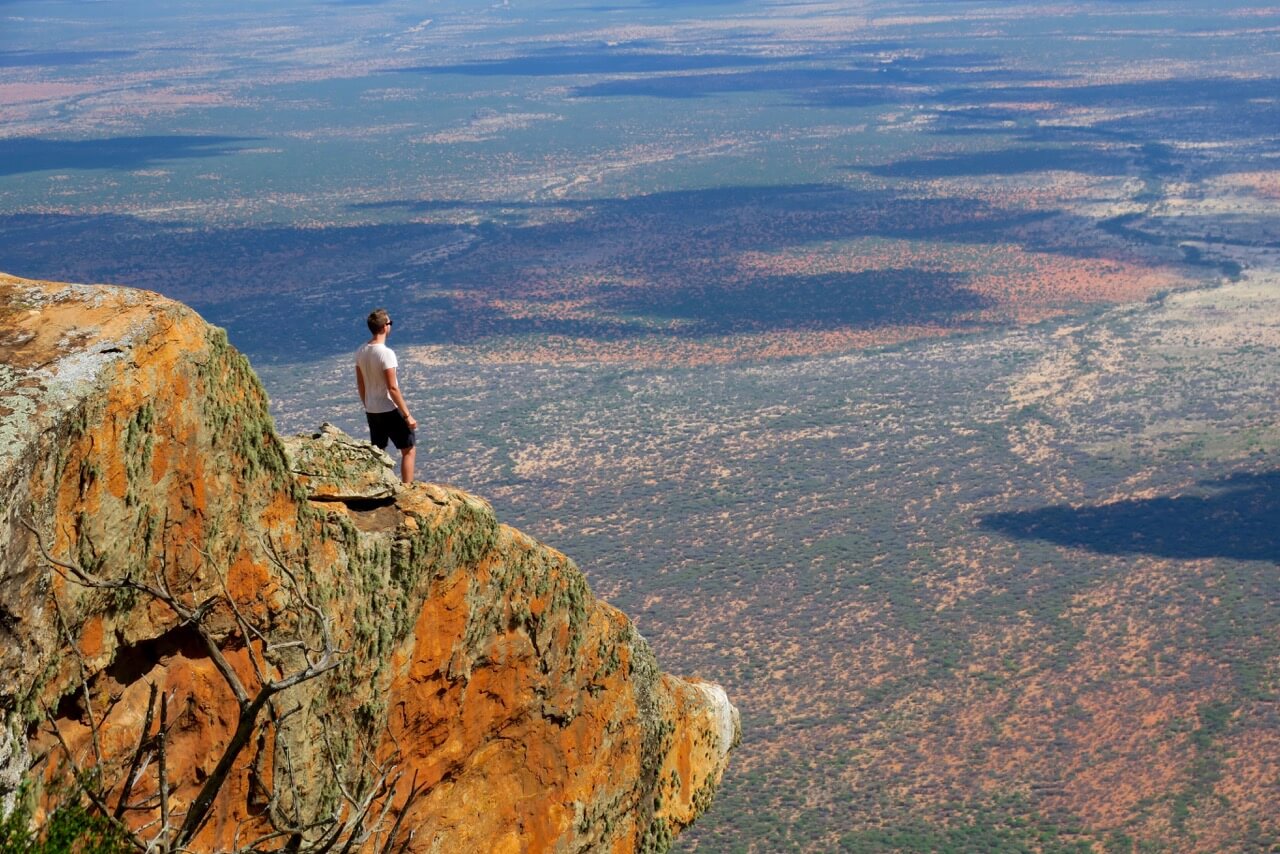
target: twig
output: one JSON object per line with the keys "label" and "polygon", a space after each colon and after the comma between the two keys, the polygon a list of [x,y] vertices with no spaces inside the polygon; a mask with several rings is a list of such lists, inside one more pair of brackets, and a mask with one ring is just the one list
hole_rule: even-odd
{"label": "twig", "polygon": [[[267,815],[274,829],[240,849],[240,827],[234,837],[237,850],[259,850],[260,846],[286,839],[281,850],[323,854],[340,845],[343,853],[361,849],[372,837],[376,846],[394,802],[400,776],[391,765],[371,761],[372,751],[361,749],[361,759],[370,769],[359,776],[370,784],[349,787],[332,745],[327,722],[323,722],[327,758],[344,801],[326,818],[305,825],[301,819],[296,770],[281,729],[289,717],[303,710],[300,704],[280,714],[273,698],[292,687],[325,674],[339,666],[343,652],[333,642],[331,617],[309,597],[306,589],[269,537],[264,549],[288,588],[290,618],[284,639],[273,643],[266,630],[256,626],[232,596],[227,579],[218,572],[222,593],[190,606],[172,592],[168,569],[168,543],[164,547],[153,585],[135,578],[105,579],[51,554],[37,529],[28,519],[21,522],[33,534],[43,560],[65,580],[90,589],[138,591],[166,605],[182,624],[193,627],[237,703],[238,721],[215,766],[185,811],[172,811],[167,751],[170,732],[169,695],[159,694],[159,727],[151,736],[158,688],[151,683],[145,719],[114,809],[109,811],[99,784],[89,784],[49,710],[45,713],[84,795],[139,851],[183,854],[209,818],[214,803],[240,755],[260,728],[263,709],[271,711],[273,753],[283,759],[283,768],[277,767],[276,780],[287,779],[292,789],[293,821],[282,821],[279,786],[273,784],[267,804]],[[204,620],[221,601],[226,603],[242,636],[258,683],[252,697]],[[60,612],[60,625],[79,660],[98,770],[102,765],[102,753],[97,741],[101,723],[93,709],[83,659]],[[120,821],[128,812],[153,810],[158,803],[160,817],[142,826],[149,831],[158,821],[160,829],[147,841]],[[157,764],[158,794],[130,804],[130,799],[153,755]],[[269,653],[298,648],[303,666],[288,673],[268,659]],[[391,851],[409,806],[421,791],[415,782],[382,851]],[[211,554],[201,550],[208,563],[214,563]]]}
{"label": "twig", "polygon": [[99,735],[99,726],[94,712],[91,693],[88,683],[83,655],[71,634],[57,598],[53,596],[52,598],[56,619],[65,641],[75,659],[82,692],[84,699],[86,714],[89,720],[91,739],[94,754],[95,766],[100,766],[103,760]]}
{"label": "twig", "polygon": [[[251,665],[260,684],[267,682],[268,678],[264,670],[265,661],[259,663],[259,656],[255,654],[250,634],[258,639],[264,648],[268,647],[269,641],[265,634],[250,622],[243,614],[231,593],[228,583],[221,571],[216,573],[223,592],[224,599],[230,608],[237,623],[245,637],[245,643]],[[200,549],[201,553],[210,564],[214,563],[212,556],[206,549]]]}
{"label": "twig", "polygon": [[70,747],[63,736],[51,711],[41,704],[49,725],[70,765],[81,792],[108,822],[121,832],[130,844],[142,851],[146,851],[147,845],[125,825],[110,813],[105,802],[99,794],[83,783],[85,773],[76,761]]}
{"label": "twig", "polygon": [[417,782],[418,772],[415,770],[410,789],[405,802],[400,809],[399,814],[382,849],[381,854],[392,854],[394,842],[404,820],[413,804],[421,794],[428,788],[425,783],[419,786]]}
{"label": "twig", "polygon": [[54,567],[71,573],[74,581],[92,589],[133,589],[148,593],[168,605],[173,606],[173,598],[162,591],[141,582],[129,578],[112,581],[105,581],[93,578],[77,565],[56,559],[48,551],[39,532],[29,520],[24,519],[20,522],[34,535],[38,549],[45,560]]}
{"label": "twig", "polygon": [[157,587],[132,579],[104,580],[93,577],[76,565],[53,557],[48,551],[38,530],[25,518],[22,523],[34,536],[41,555],[52,566],[70,573],[75,582],[92,589],[130,589],[145,593],[169,607],[184,624],[190,623],[198,632],[214,664],[235,695],[237,702],[242,708],[249,703],[249,697],[238,676],[225,659],[215,639],[203,624],[203,618],[217,601],[215,597],[208,598],[193,610],[182,604],[169,590],[166,581]]}
{"label": "twig", "polygon": [[157,734],[157,766],[158,782],[161,817],[161,828],[157,836],[166,850],[169,848],[168,839],[170,828],[170,811],[166,756],[168,729],[168,696],[161,697],[160,708],[159,730]]}
{"label": "twig", "polygon": [[325,745],[325,753],[329,763],[331,772],[342,796],[349,803],[354,804],[356,800],[349,791],[343,778],[342,770],[336,759],[336,752],[333,748],[327,719],[321,717],[321,731]]}
{"label": "twig", "polygon": [[149,733],[152,723],[158,687],[153,681],[150,685],[149,697],[144,722],[137,745],[129,766],[116,807],[114,814],[117,819],[121,818],[126,810],[128,798],[142,771],[142,761],[149,739]]}
{"label": "twig", "polygon": [[293,674],[263,685],[249,704],[241,709],[237,727],[212,773],[207,779],[191,805],[186,818],[176,837],[176,844],[180,846],[188,842],[206,819],[214,798],[225,781],[234,761],[249,740],[257,724],[258,717],[266,703],[276,694],[300,683],[317,677],[337,667],[339,662],[332,657],[332,650],[326,650],[319,662]]}

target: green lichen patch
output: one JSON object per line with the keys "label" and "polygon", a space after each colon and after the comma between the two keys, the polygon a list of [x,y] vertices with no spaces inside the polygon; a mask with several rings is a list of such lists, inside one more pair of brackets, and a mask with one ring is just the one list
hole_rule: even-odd
{"label": "green lichen patch", "polygon": [[607,850],[612,848],[611,844],[620,831],[624,831],[628,824],[624,821],[620,821],[630,810],[634,793],[629,790],[623,790],[610,797],[588,803],[574,803],[575,815],[574,829],[576,836],[574,850],[583,851]]}
{"label": "green lichen patch", "polygon": [[152,404],[148,402],[136,410],[126,423],[122,441],[122,452],[126,478],[125,505],[132,508],[140,503],[139,486],[145,484],[147,479],[145,475],[151,471],[155,437],[153,431],[156,413]]}
{"label": "green lichen patch", "polygon": [[200,398],[204,408],[203,414],[213,449],[229,451],[235,460],[239,475],[248,483],[263,476],[275,488],[288,490],[292,481],[287,459],[268,408],[267,397],[259,379],[246,358],[231,346],[224,330],[211,326],[206,335],[206,357],[196,365],[198,375],[205,387],[205,394]]}
{"label": "green lichen patch", "polygon": [[[629,673],[642,735],[639,787],[641,791],[653,792],[656,798],[661,798],[660,771],[663,763],[673,744],[674,724],[671,718],[671,701],[662,692],[660,686],[661,674],[655,657],[646,640],[628,623],[629,643],[631,650]],[[645,837],[653,847],[645,850],[659,852],[666,851],[671,842],[671,829],[662,818],[653,818],[658,807],[653,801],[643,801],[641,806],[639,819],[642,826],[646,827]]]}
{"label": "green lichen patch", "polygon": [[671,849],[675,836],[670,826],[664,818],[659,817],[649,822],[637,845],[637,854],[665,854]]}
{"label": "green lichen patch", "polygon": [[[471,663],[483,657],[486,646],[495,637],[507,631],[518,630],[526,634],[539,655],[544,674],[558,672],[564,677],[576,670],[576,658],[582,644],[593,599],[583,576],[571,562],[556,553],[537,544],[524,545],[507,534],[503,547],[486,563],[487,573],[483,583],[474,581],[468,595],[469,612],[466,629],[457,650],[469,671]],[[575,712],[571,709],[547,707],[546,714],[571,720]],[[558,640],[560,627],[565,627],[567,640],[562,647]],[[533,603],[540,600],[546,603],[536,610]]]}
{"label": "green lichen patch", "polygon": [[702,784],[695,790],[692,800],[694,820],[709,809],[714,800],[718,787],[715,773],[713,772],[707,775]]}

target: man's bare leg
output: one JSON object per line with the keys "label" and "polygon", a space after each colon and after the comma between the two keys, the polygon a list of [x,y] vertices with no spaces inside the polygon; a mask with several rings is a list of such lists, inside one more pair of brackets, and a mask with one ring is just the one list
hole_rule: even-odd
{"label": "man's bare leg", "polygon": [[416,447],[410,447],[402,451],[402,483],[412,483],[414,478],[414,465],[416,453]]}

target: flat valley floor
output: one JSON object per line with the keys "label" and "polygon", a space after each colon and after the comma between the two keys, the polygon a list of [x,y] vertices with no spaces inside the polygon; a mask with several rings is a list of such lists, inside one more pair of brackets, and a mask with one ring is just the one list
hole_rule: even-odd
{"label": "flat valley floor", "polygon": [[633,616],[667,670],[722,682],[743,712],[744,740],[713,808],[676,844],[679,851],[1257,851],[1280,845],[1280,419],[1280,75],[1280,8],[1246,0],[1085,0],[1067,5],[956,0],[521,2],[253,0],[0,0],[0,271],[38,279],[129,284],[185,301],[222,327],[261,373],[282,432],[313,430],[324,420],[363,436],[350,362],[375,304],[392,310],[403,382],[422,427],[419,474],[490,498],[501,517],[576,558],[596,592]]}
{"label": "flat valley floor", "polygon": [[[843,355],[750,365],[647,369],[611,366],[413,365],[411,381],[426,439],[420,457],[424,477],[449,479],[490,498],[503,518],[574,556],[598,593],[633,616],[667,668],[722,681],[741,709],[745,737],[715,807],[684,839],[681,850],[930,850],[967,844],[991,851],[1144,840],[1162,849],[1228,850],[1270,845],[1278,830],[1271,807],[1280,775],[1280,469],[1280,421],[1280,273],[1259,269],[1237,282],[1113,310],[1085,319]],[[333,420],[359,436],[344,359],[326,372],[265,371],[287,430]]]}

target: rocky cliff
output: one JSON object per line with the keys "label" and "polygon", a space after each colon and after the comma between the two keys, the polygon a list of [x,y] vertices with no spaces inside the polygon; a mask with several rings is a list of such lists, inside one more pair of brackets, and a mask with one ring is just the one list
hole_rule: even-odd
{"label": "rocky cliff", "polygon": [[[414,851],[660,851],[708,805],[738,736],[737,713],[718,685],[664,675],[626,615],[593,597],[580,572],[566,556],[499,522],[484,500],[430,483],[399,487],[384,455],[331,429],[284,442],[275,434],[264,393],[244,357],[191,310],[153,294],[115,287],[51,284],[0,276],[0,666],[1,672],[0,794],[10,811],[25,780],[39,816],[69,790],[57,782],[94,767],[103,802],[113,808],[128,788],[120,820],[149,834],[167,818],[171,827],[196,810],[209,778],[228,772],[191,847],[227,851],[258,839],[265,849],[314,840],[338,827],[377,829],[364,846],[381,845],[391,831]],[[280,684],[311,669],[316,672],[251,709],[265,685]],[[228,758],[224,747],[243,734],[248,709],[255,715],[241,750]]]}

